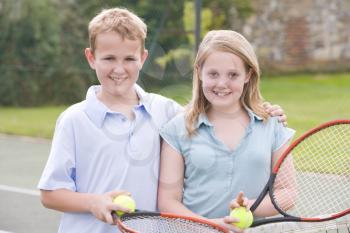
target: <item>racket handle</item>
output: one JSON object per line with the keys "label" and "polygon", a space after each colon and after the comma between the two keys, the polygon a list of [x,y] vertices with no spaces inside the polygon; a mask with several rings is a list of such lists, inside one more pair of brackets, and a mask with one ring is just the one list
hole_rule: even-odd
{"label": "racket handle", "polygon": [[280,217],[278,218],[272,218],[270,219],[268,218],[256,220],[252,223],[251,227],[256,227],[261,225],[270,223],[285,222],[301,222],[301,220],[300,218],[292,217]]}
{"label": "racket handle", "polygon": [[267,194],[268,192],[271,179],[271,178],[270,176],[269,181],[265,186],[263,190],[253,204],[250,208],[250,211],[253,212],[254,212],[264,198]]}

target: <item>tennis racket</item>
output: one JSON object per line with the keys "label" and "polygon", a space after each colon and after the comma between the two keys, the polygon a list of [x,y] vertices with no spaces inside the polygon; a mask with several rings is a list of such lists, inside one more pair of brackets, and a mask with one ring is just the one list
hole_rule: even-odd
{"label": "tennis racket", "polygon": [[252,227],[269,223],[290,221],[299,222],[318,222],[330,220],[341,217],[350,213],[350,120],[337,120],[325,123],[309,131],[294,141],[280,157],[273,168],[268,182],[260,195],[250,209],[253,213],[268,194],[272,203],[275,208],[281,215],[264,219],[258,219],[253,222]]}
{"label": "tennis racket", "polygon": [[197,218],[168,213],[144,212],[138,210],[133,213],[124,213],[121,217],[117,217],[113,214],[116,219],[118,227],[122,233],[173,233],[177,232],[186,233],[230,233],[220,226],[216,224],[206,220]]}

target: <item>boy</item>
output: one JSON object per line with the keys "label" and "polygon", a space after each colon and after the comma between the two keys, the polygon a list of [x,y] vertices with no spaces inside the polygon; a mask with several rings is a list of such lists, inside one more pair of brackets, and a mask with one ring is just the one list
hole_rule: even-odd
{"label": "boy", "polygon": [[[85,49],[85,55],[91,68],[95,70],[100,85],[90,87],[85,100],[70,107],[61,114],[57,122],[50,155],[38,186],[41,191],[41,200],[45,207],[64,212],[60,223],[59,232],[100,233],[118,232],[111,215],[111,210],[129,211],[111,202],[114,197],[123,193],[132,194],[137,204],[137,209],[156,211],[160,145],[159,128],[181,110],[181,106],[175,102],[159,95],[147,93],[136,84],[140,71],[147,57],[147,51],[144,47],[147,28],[141,19],[126,9],[115,8],[103,11],[89,22],[89,30],[90,48]],[[281,113],[279,108],[276,113]]]}

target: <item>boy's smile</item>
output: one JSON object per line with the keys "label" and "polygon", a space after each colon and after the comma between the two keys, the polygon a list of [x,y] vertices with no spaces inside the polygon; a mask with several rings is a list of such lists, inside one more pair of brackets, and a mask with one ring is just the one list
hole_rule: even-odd
{"label": "boy's smile", "polygon": [[96,48],[93,54],[90,48],[85,50],[86,56],[92,69],[94,69],[101,85],[101,93],[99,93],[99,97],[100,97],[108,102],[116,97],[119,98],[121,97],[126,98],[135,99],[136,94],[133,90],[134,85],[138,79],[139,73],[147,56],[147,51],[141,51],[142,46],[140,40],[131,40],[126,38],[122,38],[117,32],[105,32],[98,34],[96,41]]}

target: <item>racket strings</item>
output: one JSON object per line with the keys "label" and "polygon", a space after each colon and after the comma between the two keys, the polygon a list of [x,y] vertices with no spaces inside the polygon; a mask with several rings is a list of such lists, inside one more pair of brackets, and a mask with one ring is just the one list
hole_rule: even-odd
{"label": "racket strings", "polygon": [[124,218],[123,216],[121,220],[124,226],[119,226],[121,227],[121,231],[126,233],[130,232],[125,227],[129,228],[140,233],[172,233],[176,232],[189,233],[220,233],[224,232],[214,227],[207,224],[202,223],[193,221],[183,218],[179,218],[167,217],[155,215],[138,215]]}
{"label": "racket strings", "polygon": [[290,215],[300,217],[311,218],[315,217],[320,218],[324,218],[350,208],[350,124],[338,124],[321,130],[311,135],[295,146],[291,152],[283,162],[277,174],[275,185],[273,189],[275,203],[285,212]]}

